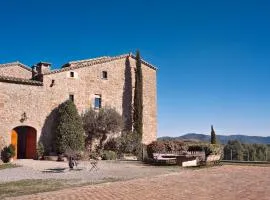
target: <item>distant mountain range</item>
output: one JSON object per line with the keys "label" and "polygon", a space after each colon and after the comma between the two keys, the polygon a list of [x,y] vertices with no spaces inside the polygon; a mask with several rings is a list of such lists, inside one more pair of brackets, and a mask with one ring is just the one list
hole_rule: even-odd
{"label": "distant mountain range", "polygon": [[[229,136],[221,135],[217,135],[217,138],[219,142],[223,144],[227,144],[228,140],[237,140],[241,142],[242,143],[246,143],[253,144],[251,143],[266,144],[270,144],[270,137],[253,136],[241,135],[227,135]],[[168,136],[158,138],[158,140],[165,140],[163,139],[170,140],[178,139],[183,140],[195,140],[206,141],[210,141],[210,135],[201,134],[193,133],[189,133],[178,137],[166,137]]]}

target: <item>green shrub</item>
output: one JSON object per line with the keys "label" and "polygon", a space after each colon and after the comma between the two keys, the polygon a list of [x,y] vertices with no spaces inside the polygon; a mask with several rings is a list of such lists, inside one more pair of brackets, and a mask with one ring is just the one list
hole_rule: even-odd
{"label": "green shrub", "polygon": [[57,113],[57,120],[55,133],[56,139],[56,147],[57,153],[61,154],[66,152],[69,148],[70,149],[74,151],[80,151],[84,149],[84,140],[85,140],[82,120],[80,116],[74,103],[70,100],[68,100],[60,105],[58,108]]}
{"label": "green shrub", "polygon": [[6,163],[10,161],[10,159],[14,157],[15,155],[15,149],[14,145],[10,144],[9,146],[4,147],[2,151],[1,152],[1,158],[4,163]]}
{"label": "green shrub", "polygon": [[44,155],[45,151],[44,144],[43,146],[42,142],[38,142],[37,155],[39,160],[41,158],[42,159]]}
{"label": "green shrub", "polygon": [[140,141],[140,136],[138,134],[130,132],[129,132],[121,134],[121,137],[118,138],[119,142],[119,147],[118,151],[119,155],[122,155],[124,153],[128,153],[132,154],[136,156],[140,156],[141,152],[142,145]]}
{"label": "green shrub", "polygon": [[118,157],[122,157],[124,155],[122,154],[127,154],[135,156],[139,159],[142,155],[142,145],[140,142],[139,135],[131,132],[123,132],[121,136],[116,138],[112,138],[107,141],[104,146],[104,150],[108,150],[116,152]]}
{"label": "green shrub", "polygon": [[215,155],[222,154],[223,149],[222,145],[217,144],[201,143],[192,143],[187,145],[188,146],[187,150],[190,151],[204,151],[206,156],[211,155]]}
{"label": "green shrub", "polygon": [[206,154],[206,156],[211,155],[209,154],[214,155],[218,155],[218,154],[222,155],[223,153],[222,154],[223,150],[223,146],[218,144],[209,144],[204,146],[204,150]]}
{"label": "green shrub", "polygon": [[148,145],[147,146],[147,153],[149,158],[153,158],[153,153],[163,152],[165,149],[164,141],[154,141]]}
{"label": "green shrub", "polygon": [[108,140],[104,145],[104,150],[118,151],[120,146],[120,142],[119,138],[112,138]]}
{"label": "green shrub", "polygon": [[168,140],[166,141],[164,141],[165,149],[166,152],[175,151],[180,151],[184,150],[184,145],[185,145],[183,141],[179,140],[170,141]]}
{"label": "green shrub", "polygon": [[166,153],[170,152],[189,151],[205,151],[206,156],[210,155],[211,154],[217,155],[218,154],[222,154],[223,149],[222,145],[216,144],[211,144],[200,142],[194,142],[184,143],[183,141],[179,140],[159,140],[153,142],[148,145],[147,146],[147,153],[149,158],[153,158],[153,153]]}
{"label": "green shrub", "polygon": [[103,150],[102,159],[105,160],[116,160],[117,156],[116,152],[109,150],[105,150],[104,152]]}
{"label": "green shrub", "polygon": [[94,159],[95,160],[99,159],[100,155],[100,154],[94,151],[92,152],[90,152],[89,155],[89,159]]}
{"label": "green shrub", "polygon": [[205,148],[201,145],[199,144],[195,144],[193,145],[192,143],[190,146],[189,144],[187,150],[190,151],[203,151],[204,149]]}
{"label": "green shrub", "polygon": [[179,140],[160,140],[162,141],[157,140],[159,141],[154,141],[148,145],[147,146],[147,153],[149,158],[153,158],[153,153],[164,153],[174,151],[181,151],[185,150],[185,145],[183,141]]}

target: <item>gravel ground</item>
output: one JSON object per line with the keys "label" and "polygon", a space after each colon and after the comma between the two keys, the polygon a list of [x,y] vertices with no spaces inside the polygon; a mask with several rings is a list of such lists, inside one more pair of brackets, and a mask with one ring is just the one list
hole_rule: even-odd
{"label": "gravel ground", "polygon": [[76,183],[91,182],[97,182],[108,179],[113,180],[125,180],[134,178],[147,177],[174,172],[178,172],[182,169],[178,167],[163,167],[147,166],[136,161],[132,161],[128,162],[124,161],[98,161],[98,170],[96,171],[94,170],[90,171],[91,166],[89,161],[84,161],[80,162],[76,170],[69,170],[67,162],[46,161],[26,160],[16,160],[14,163],[21,166],[16,168],[11,168],[0,170],[0,183],[28,179],[76,179]]}

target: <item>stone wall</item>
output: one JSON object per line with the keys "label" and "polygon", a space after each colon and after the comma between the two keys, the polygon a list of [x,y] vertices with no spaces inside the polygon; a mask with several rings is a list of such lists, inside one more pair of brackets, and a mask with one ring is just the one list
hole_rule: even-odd
{"label": "stone wall", "polygon": [[[102,102],[102,106],[108,106],[114,108],[125,117],[126,125],[126,129],[131,130],[132,112],[132,105],[135,81],[135,74],[134,70],[136,65],[134,58],[130,57],[125,57],[111,61],[66,71],[62,71],[54,73],[49,73],[43,77],[43,86],[34,86],[18,84],[0,82],[0,135],[4,137],[6,142],[10,144],[10,133],[12,129],[18,126],[25,125],[33,127],[37,130],[37,139],[50,140],[53,136],[53,125],[55,108],[69,98],[70,94],[74,95],[74,101],[80,113],[85,112],[89,108],[94,106],[94,101],[95,95],[101,95]],[[143,97],[144,103],[143,120],[144,124],[143,129],[143,143],[147,144],[156,139],[157,132],[156,83],[156,70],[142,64],[144,86],[143,87]],[[25,112],[27,116],[27,121],[20,123],[21,116]],[[108,79],[102,79],[102,71],[107,71]],[[70,72],[74,72],[74,77],[70,77]]]}
{"label": "stone wall", "polygon": [[31,79],[32,77],[32,73],[31,71],[19,66],[20,65],[11,65],[13,66],[0,67],[0,76],[6,76],[20,78]]}
{"label": "stone wall", "polygon": [[[44,88],[41,86],[34,86],[1,82],[0,83],[0,136],[2,136],[7,144],[11,143],[10,142],[10,136],[12,129],[18,126],[29,126],[34,127],[37,131],[40,136],[40,131],[44,121],[44,117],[47,113],[47,110],[41,109],[39,105],[43,105],[46,104],[46,96],[44,92]],[[23,113],[26,113],[27,119],[24,123],[20,122]]]}
{"label": "stone wall", "polygon": [[[156,71],[142,63],[143,88],[143,142],[144,144],[148,144],[157,139],[157,100],[156,75]],[[135,81],[135,76],[136,60],[134,59],[130,59],[131,66],[132,66],[133,93],[134,95]]]}

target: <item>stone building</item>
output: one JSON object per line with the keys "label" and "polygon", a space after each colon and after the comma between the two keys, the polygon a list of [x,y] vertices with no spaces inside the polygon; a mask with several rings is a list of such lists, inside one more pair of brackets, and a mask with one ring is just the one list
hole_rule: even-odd
{"label": "stone building", "polygon": [[[19,62],[9,63],[0,65],[0,137],[2,137],[7,145],[11,143],[16,146],[16,154],[17,158],[32,158],[35,156],[37,143],[40,139],[45,138],[49,140],[52,136],[53,130],[54,112],[58,105],[68,99],[73,100],[80,114],[91,107],[99,108],[105,106],[113,107],[122,115],[125,121],[125,126],[130,129],[132,117],[132,105],[135,81],[135,76],[136,60],[134,55],[130,54],[120,55],[121,56],[109,57],[106,56],[92,59],[68,62],[59,69],[50,70],[51,63],[40,62],[31,68]],[[156,82],[156,68],[142,59],[143,85],[143,98],[144,102],[143,109],[143,143],[147,144],[156,139],[157,131],[157,105]]]}

